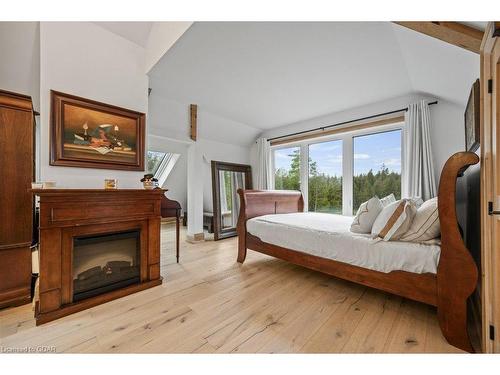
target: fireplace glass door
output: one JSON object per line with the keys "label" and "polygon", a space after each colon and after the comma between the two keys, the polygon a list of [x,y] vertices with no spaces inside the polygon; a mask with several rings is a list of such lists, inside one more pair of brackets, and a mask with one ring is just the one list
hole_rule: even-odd
{"label": "fireplace glass door", "polygon": [[92,236],[76,237],[73,240],[73,302],[94,296],[140,282],[140,234],[138,230],[118,233]]}

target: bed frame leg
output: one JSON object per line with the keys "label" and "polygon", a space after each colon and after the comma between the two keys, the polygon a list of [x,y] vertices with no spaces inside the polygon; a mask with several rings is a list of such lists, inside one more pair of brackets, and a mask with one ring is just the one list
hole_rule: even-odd
{"label": "bed frame leg", "polygon": [[238,243],[238,254],[237,261],[238,263],[242,263],[245,261],[247,252],[245,240],[240,237],[239,236]]}
{"label": "bed frame leg", "polygon": [[471,343],[467,329],[467,301],[466,299],[460,304],[447,304],[438,306],[438,319],[441,330],[448,343],[470,353],[474,353],[475,351]]}

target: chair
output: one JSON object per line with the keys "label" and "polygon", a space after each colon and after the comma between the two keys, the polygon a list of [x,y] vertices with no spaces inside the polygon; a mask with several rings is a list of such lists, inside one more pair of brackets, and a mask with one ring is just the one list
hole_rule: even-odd
{"label": "chair", "polygon": [[179,262],[179,242],[180,226],[181,206],[179,202],[169,199],[163,194],[161,204],[161,214],[162,218],[175,217],[176,219],[176,258],[178,264]]}

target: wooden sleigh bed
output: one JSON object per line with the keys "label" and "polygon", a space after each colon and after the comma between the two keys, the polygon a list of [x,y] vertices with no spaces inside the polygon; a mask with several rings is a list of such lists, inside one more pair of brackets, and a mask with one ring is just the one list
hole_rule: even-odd
{"label": "wooden sleigh bed", "polygon": [[449,158],[444,167],[440,179],[438,195],[438,207],[441,230],[441,249],[437,273],[416,273],[403,271],[381,272],[285,248],[261,241],[261,239],[247,232],[247,220],[264,215],[285,213],[302,212],[305,207],[301,192],[289,191],[277,191],[239,190],[241,204],[237,228],[238,236],[238,262],[243,264],[248,249],[262,253],[333,276],[437,307],[439,324],[443,334],[449,343],[463,350],[470,352],[474,352],[467,330],[467,300],[477,286],[478,272],[475,262],[463,242],[456,214],[456,187],[457,179],[470,166],[479,162],[478,155],[468,152],[460,152]]}

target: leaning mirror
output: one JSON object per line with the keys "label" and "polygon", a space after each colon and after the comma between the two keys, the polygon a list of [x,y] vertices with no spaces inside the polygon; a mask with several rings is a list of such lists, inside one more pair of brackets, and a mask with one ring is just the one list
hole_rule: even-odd
{"label": "leaning mirror", "polygon": [[217,161],[212,161],[212,184],[213,206],[213,222],[214,240],[219,240],[225,238],[232,237],[237,235],[236,230],[239,212],[239,197],[237,191],[239,189],[252,189],[251,166]]}

